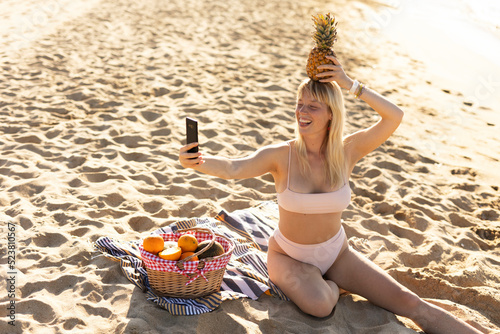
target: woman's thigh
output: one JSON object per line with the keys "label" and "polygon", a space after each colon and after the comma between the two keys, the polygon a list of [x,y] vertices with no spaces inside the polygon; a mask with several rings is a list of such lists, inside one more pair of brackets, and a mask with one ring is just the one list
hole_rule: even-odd
{"label": "woman's thigh", "polygon": [[341,288],[364,297],[374,304],[379,306],[399,315],[408,316],[421,302],[420,298],[395,280],[389,274],[365,257],[350,247],[348,247],[339,257],[329,270],[325,274],[326,278],[332,280]]}
{"label": "woman's thigh", "polygon": [[[323,278],[319,269],[312,265],[298,261],[285,254],[279,247],[272,237],[269,241],[267,261],[268,270],[271,281],[279,287],[283,292],[289,298],[304,312],[318,317],[327,316],[333,309],[338,299],[338,289],[332,282],[328,282]],[[337,291],[332,291],[337,288]]]}

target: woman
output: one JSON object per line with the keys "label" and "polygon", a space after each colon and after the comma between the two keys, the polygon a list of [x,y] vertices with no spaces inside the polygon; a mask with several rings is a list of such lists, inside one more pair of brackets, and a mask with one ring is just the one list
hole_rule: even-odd
{"label": "woman", "polygon": [[[278,196],[280,218],[278,227],[269,241],[268,258],[268,270],[271,280],[304,312],[317,317],[325,317],[331,313],[339,298],[339,288],[361,295],[374,304],[398,314],[412,319],[428,333],[480,333],[472,327],[443,310],[423,300],[397,282],[384,271],[348,246],[347,239],[341,223],[341,212],[349,205],[351,194],[348,179],[356,163],[384,142],[398,127],[404,114],[398,107],[379,95],[349,78],[336,58],[330,57],[334,64],[319,67],[328,71],[320,74],[320,82],[306,80],[299,86],[296,109],[297,140],[264,147],[247,157],[239,159],[203,156],[201,152],[187,153],[197,142],[180,148],[179,159],[182,166],[225,179],[235,179],[256,177],[269,172],[273,175]],[[344,110],[341,88],[350,90],[367,103],[381,116],[381,120],[369,128],[343,138]]]}

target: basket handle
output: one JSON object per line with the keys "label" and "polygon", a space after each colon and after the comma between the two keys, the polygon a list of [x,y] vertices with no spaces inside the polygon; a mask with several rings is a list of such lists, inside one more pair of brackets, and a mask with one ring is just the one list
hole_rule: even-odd
{"label": "basket handle", "polygon": [[[184,263],[188,261],[194,257],[199,255],[203,253],[207,250],[214,244],[216,237],[213,231],[207,228],[190,228],[186,229],[182,229],[177,231],[177,233],[181,232],[194,231],[204,232],[212,235],[212,239],[208,246],[205,247],[201,250],[181,260],[177,261],[176,265],[180,270],[184,270]],[[198,266],[198,269],[203,269],[205,265],[205,261],[201,260]]]}

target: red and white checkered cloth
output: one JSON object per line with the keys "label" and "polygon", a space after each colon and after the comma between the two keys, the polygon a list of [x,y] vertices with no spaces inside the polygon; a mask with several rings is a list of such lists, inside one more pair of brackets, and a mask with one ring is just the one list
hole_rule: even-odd
{"label": "red and white checkered cloth", "polygon": [[[193,276],[185,285],[187,286],[196,279],[201,276],[208,282],[208,279],[203,275],[207,272],[220,269],[226,267],[230,259],[234,245],[229,240],[215,235],[216,240],[223,246],[225,254],[207,262],[206,263],[203,258],[201,261],[190,261],[184,262],[184,270],[180,270],[177,266],[177,261],[166,260],[144,250],[142,245],[139,247],[142,259],[146,267],[152,270],[170,272],[176,272],[190,278],[188,274],[197,273],[197,275]],[[212,235],[206,233],[195,231],[188,231],[186,232],[158,234],[163,237],[164,241],[172,241],[177,242],[180,237],[185,234],[193,234],[199,242],[207,240],[212,240]],[[205,265],[202,269],[198,269],[199,262],[205,262]]]}

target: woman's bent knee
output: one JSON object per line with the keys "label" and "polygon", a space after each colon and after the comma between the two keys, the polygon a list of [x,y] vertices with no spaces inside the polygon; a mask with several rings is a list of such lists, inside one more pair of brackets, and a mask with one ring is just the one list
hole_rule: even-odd
{"label": "woman's bent knee", "polygon": [[318,291],[316,295],[311,295],[302,305],[298,305],[304,312],[316,317],[322,318],[330,315],[338,301],[339,295],[338,291],[338,287],[332,281],[329,285],[327,280],[328,287],[322,291]]}
{"label": "woman's bent knee", "polygon": [[303,312],[316,317],[321,318],[329,316],[332,312],[337,302],[330,299],[324,299],[322,300],[313,300],[309,303],[305,303],[305,305],[297,305]]}
{"label": "woman's bent knee", "polygon": [[328,307],[330,308],[316,308],[312,313],[304,312],[318,318],[323,318],[328,316],[332,313],[333,309],[333,307]]}

